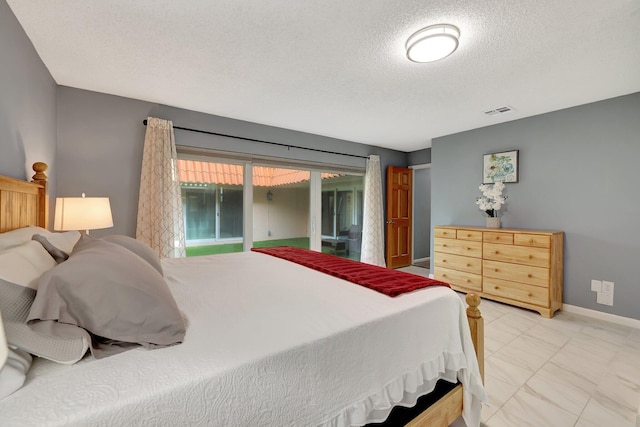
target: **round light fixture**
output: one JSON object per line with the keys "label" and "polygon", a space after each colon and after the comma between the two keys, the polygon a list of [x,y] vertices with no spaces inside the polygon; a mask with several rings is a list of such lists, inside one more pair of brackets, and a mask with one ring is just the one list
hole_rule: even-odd
{"label": "round light fixture", "polygon": [[457,49],[460,32],[458,28],[452,25],[446,24],[440,24],[429,26],[418,31],[409,37],[406,44],[407,58],[414,62],[424,63],[436,61],[447,57]]}

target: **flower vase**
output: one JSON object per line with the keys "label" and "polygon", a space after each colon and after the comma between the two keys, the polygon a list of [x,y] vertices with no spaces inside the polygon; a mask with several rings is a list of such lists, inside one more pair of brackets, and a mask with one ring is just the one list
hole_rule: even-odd
{"label": "flower vase", "polygon": [[486,217],[486,228],[498,229],[501,228],[501,224],[500,219],[499,217]]}

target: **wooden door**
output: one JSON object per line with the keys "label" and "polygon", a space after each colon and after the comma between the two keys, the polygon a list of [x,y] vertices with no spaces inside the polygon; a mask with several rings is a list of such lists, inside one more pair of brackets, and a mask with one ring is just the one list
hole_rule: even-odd
{"label": "wooden door", "polygon": [[387,171],[387,195],[386,200],[387,204],[386,215],[386,263],[388,268],[396,268],[410,265],[412,261],[412,195],[413,173],[411,169],[392,166],[388,166]]}

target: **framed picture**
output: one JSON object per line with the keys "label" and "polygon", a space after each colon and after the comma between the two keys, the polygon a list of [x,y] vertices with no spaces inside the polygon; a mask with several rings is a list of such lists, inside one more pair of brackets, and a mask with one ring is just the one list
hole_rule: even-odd
{"label": "framed picture", "polygon": [[486,154],[483,157],[483,175],[482,184],[488,184],[502,181],[506,183],[518,183],[518,158],[519,150],[518,150]]}

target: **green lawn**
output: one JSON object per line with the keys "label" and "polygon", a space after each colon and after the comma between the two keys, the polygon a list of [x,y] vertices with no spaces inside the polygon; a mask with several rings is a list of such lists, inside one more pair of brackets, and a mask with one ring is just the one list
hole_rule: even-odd
{"label": "green lawn", "polygon": [[[237,252],[241,252],[243,249],[243,243],[230,243],[228,244],[223,244],[202,246],[186,247],[186,254],[188,257],[214,254]],[[282,239],[254,242],[253,246],[259,248],[281,246],[291,246],[309,249],[309,237],[303,237],[301,238]]]}
{"label": "green lawn", "polygon": [[[186,257],[237,252],[240,252],[244,249],[242,243],[231,243],[227,244],[186,247]],[[253,246],[259,248],[281,246],[290,246],[308,249],[309,247],[309,237],[302,237],[300,238],[280,239],[254,242]],[[359,254],[352,254],[347,258],[359,260]],[[326,247],[322,247],[322,252],[327,253],[332,253],[330,249]],[[336,254],[340,256],[347,257],[345,252]]]}

